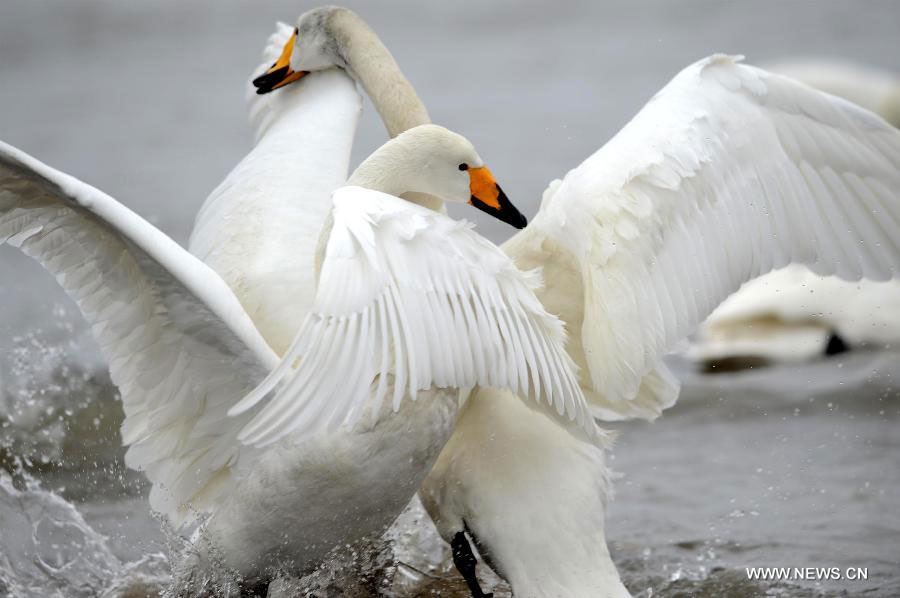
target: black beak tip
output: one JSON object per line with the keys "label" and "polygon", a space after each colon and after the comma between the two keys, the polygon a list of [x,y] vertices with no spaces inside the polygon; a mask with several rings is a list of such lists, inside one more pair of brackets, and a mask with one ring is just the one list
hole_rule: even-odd
{"label": "black beak tip", "polygon": [[520,213],[517,213],[517,217],[512,219],[514,220],[510,223],[514,228],[518,229],[522,229],[527,228],[528,222],[525,216]]}
{"label": "black beak tip", "polygon": [[473,206],[512,226],[517,229],[522,229],[526,227],[528,222],[525,216],[512,204],[499,186],[496,187],[499,193],[497,200],[499,204],[499,210],[489,206],[473,195],[470,199]]}
{"label": "black beak tip", "polygon": [[510,201],[498,184],[497,189],[499,193],[498,199],[500,206],[500,219],[517,229],[522,229],[526,227],[528,223],[526,218]]}
{"label": "black beak tip", "polygon": [[288,67],[283,67],[280,69],[264,73],[253,80],[252,83],[257,89],[256,93],[261,95],[273,91],[275,85],[277,85],[288,74]]}

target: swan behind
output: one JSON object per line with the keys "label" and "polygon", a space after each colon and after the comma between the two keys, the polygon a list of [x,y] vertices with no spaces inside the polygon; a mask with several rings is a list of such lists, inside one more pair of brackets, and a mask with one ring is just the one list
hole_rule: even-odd
{"label": "swan behind", "polygon": [[[331,69],[311,75],[297,85],[268,96],[249,95],[252,121],[255,125],[256,143],[249,153],[210,195],[198,213],[189,243],[189,250],[215,270],[233,290],[269,344],[279,355],[286,349],[312,302],[315,290],[313,262],[319,232],[330,209],[330,193],[346,182],[353,140],[361,110],[361,99],[352,81],[342,71]],[[271,37],[258,72],[268,67],[273,53],[279,52],[293,29],[281,24]]]}

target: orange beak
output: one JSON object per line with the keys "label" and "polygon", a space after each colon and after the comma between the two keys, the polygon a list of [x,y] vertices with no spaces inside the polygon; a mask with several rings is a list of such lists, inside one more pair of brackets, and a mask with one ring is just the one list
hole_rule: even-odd
{"label": "orange beak", "polygon": [[290,61],[296,39],[299,31],[296,28],[284,48],[277,61],[262,75],[253,80],[253,84],[257,89],[256,93],[262,95],[289,84],[297,81],[307,74],[307,71],[293,71],[290,66]]}
{"label": "orange beak", "polygon": [[527,224],[527,220],[510,201],[494,179],[492,174],[487,167],[467,168],[470,179],[470,204],[479,209],[518,229],[524,228]]}

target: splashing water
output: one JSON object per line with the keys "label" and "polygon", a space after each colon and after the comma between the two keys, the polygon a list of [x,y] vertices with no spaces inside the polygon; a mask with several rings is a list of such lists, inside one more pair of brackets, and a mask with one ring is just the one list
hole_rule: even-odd
{"label": "splashing water", "polygon": [[7,473],[0,471],[0,518],[3,524],[3,533],[0,537],[0,584],[10,596],[44,595],[64,598],[96,595],[96,588],[112,578],[123,565],[106,544],[106,539],[91,528],[72,505],[53,493],[42,490],[37,482],[26,475],[23,488],[19,489]]}
{"label": "splashing water", "polygon": [[107,538],[93,529],[74,506],[56,494],[42,489],[38,481],[23,472],[16,481],[6,472],[0,470],[0,521],[3,531],[0,537],[0,596],[9,597],[40,596],[51,598],[62,598],[138,596],[154,596],[168,581],[168,563],[163,553],[148,554],[134,562],[124,562],[113,553]]}

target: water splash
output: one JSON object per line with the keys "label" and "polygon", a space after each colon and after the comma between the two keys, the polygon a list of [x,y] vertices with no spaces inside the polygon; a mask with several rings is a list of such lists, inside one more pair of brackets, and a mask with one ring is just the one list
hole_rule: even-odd
{"label": "water splash", "polygon": [[17,488],[9,474],[0,471],[0,518],[3,522],[3,533],[0,537],[0,581],[9,596],[46,596],[50,598],[75,598],[96,596],[98,587],[104,586],[121,569],[122,564],[109,548],[104,537],[93,530],[74,507],[56,494],[41,489],[38,483],[26,475],[23,484]]}
{"label": "water splash", "polygon": [[[35,329],[13,340],[8,363],[0,363],[0,402],[0,453],[17,456],[26,468],[32,470],[58,466],[65,460],[74,465],[73,460],[84,453],[81,449],[101,444],[108,447],[117,445],[118,427],[122,420],[121,409],[116,400],[117,393],[107,376],[105,366],[99,365],[91,356],[94,351],[85,351],[81,340],[66,336],[71,326],[64,317],[55,311],[55,318],[48,321],[49,329]],[[74,438],[78,440],[67,445],[66,440]]]}

